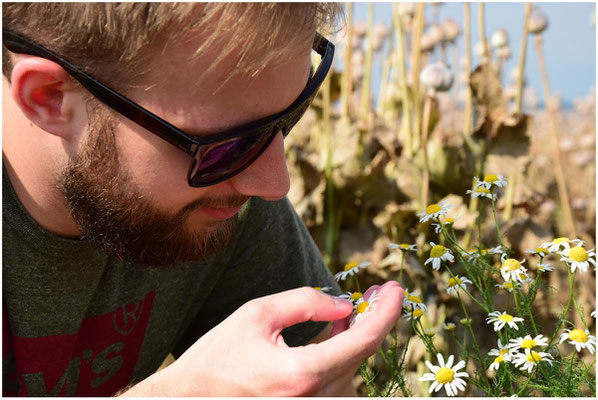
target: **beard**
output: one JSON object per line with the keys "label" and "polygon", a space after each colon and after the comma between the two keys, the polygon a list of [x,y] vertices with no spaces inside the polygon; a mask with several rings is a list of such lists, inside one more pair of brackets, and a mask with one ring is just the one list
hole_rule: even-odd
{"label": "beard", "polygon": [[95,241],[107,254],[116,256],[127,262],[149,266],[166,266],[203,260],[223,250],[231,240],[237,220],[237,215],[227,220],[206,222],[204,227],[189,227],[188,216],[194,210],[203,206],[220,207],[233,207],[242,205],[248,200],[248,196],[235,196],[223,198],[201,198],[174,212],[166,212],[156,207],[133,181],[131,177],[119,164],[115,137],[116,123],[112,113],[97,105],[90,115],[89,134],[79,153],[71,158],[59,175],[57,182],[69,208],[72,217],[83,234],[83,238]]}

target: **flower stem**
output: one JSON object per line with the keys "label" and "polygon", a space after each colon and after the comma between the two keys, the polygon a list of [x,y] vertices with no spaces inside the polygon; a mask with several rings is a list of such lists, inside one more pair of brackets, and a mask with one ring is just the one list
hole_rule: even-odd
{"label": "flower stem", "polygon": [[399,271],[398,282],[401,283],[402,279],[403,270],[405,258],[406,257],[406,253],[405,251],[401,252],[403,253],[402,256]]}
{"label": "flower stem", "polygon": [[574,281],[576,273],[571,273],[570,267],[567,262],[567,269],[569,280],[569,296],[567,305],[561,316],[557,322],[557,325],[551,338],[546,348],[550,348],[560,329],[570,309],[571,305],[573,301],[574,291]]}

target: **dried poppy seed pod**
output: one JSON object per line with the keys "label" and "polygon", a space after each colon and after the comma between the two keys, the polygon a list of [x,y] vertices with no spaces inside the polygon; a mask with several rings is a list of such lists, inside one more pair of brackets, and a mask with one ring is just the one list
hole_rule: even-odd
{"label": "dried poppy seed pod", "polygon": [[[510,70],[509,77],[512,82],[517,82],[519,77],[519,68],[516,66]],[[526,79],[524,75],[523,80],[523,84],[525,87],[526,83]]]}
{"label": "dried poppy seed pod", "polygon": [[365,22],[363,21],[358,21],[354,23],[353,28],[353,35],[361,39],[365,36],[367,27]]}
{"label": "dried poppy seed pod", "polygon": [[444,41],[444,31],[441,26],[442,25],[432,25],[428,30],[427,32],[433,42],[434,46],[435,45],[439,44]]}
{"label": "dried poppy seed pod", "polygon": [[[482,42],[477,42],[475,46],[474,47],[474,53],[477,57],[482,58],[484,57],[484,47]],[[490,44],[487,40],[486,43],[487,48],[491,47],[490,46]]]}
{"label": "dried poppy seed pod", "polygon": [[529,32],[533,34],[540,34],[546,29],[548,25],[548,21],[547,17],[544,12],[537,8],[535,8],[532,12],[530,16],[529,23]]}
{"label": "dried poppy seed pod", "polygon": [[434,49],[435,43],[434,39],[429,33],[425,33],[421,36],[420,45],[420,49],[422,53],[430,52]]}
{"label": "dried poppy seed pod", "polygon": [[398,8],[399,15],[403,21],[410,21],[414,17],[416,9],[416,3],[408,2],[400,2]]}
{"label": "dried poppy seed pod", "polygon": [[500,47],[497,51],[497,56],[502,59],[505,60],[511,57],[511,50],[509,46],[502,46],[504,47]]}
{"label": "dried poppy seed pod", "polygon": [[420,74],[420,80],[423,85],[434,91],[448,91],[451,87],[453,83],[453,75],[449,68],[442,61],[427,65]]}
{"label": "dried poppy seed pod", "polygon": [[461,30],[459,25],[455,20],[451,19],[446,19],[442,25],[445,40],[449,42],[454,43],[455,41],[461,33]]}
{"label": "dried poppy seed pod", "polygon": [[373,47],[374,51],[378,51],[381,49],[385,39],[389,36],[390,31],[388,27],[383,23],[379,23],[374,26],[373,31]]}
{"label": "dried poppy seed pod", "polygon": [[508,46],[509,42],[509,38],[506,30],[505,29],[501,29],[495,32],[494,32],[492,36],[491,37],[491,43],[494,48],[499,49],[503,47]]}

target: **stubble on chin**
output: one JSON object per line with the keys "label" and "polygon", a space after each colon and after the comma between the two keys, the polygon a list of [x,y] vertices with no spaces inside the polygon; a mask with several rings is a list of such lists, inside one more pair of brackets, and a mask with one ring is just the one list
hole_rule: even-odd
{"label": "stubble on chin", "polygon": [[234,204],[248,200],[236,197],[231,199],[206,199],[193,202],[177,212],[165,212],[154,205],[133,182],[130,175],[120,167],[115,137],[115,124],[106,111],[97,110],[91,114],[88,138],[77,155],[73,156],[57,178],[57,186],[64,196],[72,217],[78,225],[86,239],[95,241],[104,252],[134,264],[162,267],[203,260],[223,250],[229,243],[234,233],[237,217],[222,221],[207,221],[196,226],[191,225],[190,213],[203,205],[211,205],[228,201]]}

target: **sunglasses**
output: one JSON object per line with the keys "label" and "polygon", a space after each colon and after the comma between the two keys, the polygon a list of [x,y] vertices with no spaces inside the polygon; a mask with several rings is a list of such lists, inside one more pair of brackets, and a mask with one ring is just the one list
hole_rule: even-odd
{"label": "sunglasses", "polygon": [[241,172],[251,165],[266,149],[280,131],[285,138],[308,108],[329,71],[334,57],[334,45],[318,33],[316,33],[312,49],[318,53],[322,58],[315,73],[311,74],[306,86],[295,101],[283,111],[230,129],[203,137],[193,137],[85,73],[82,69],[73,65],[60,56],[20,35],[4,29],[2,42],[10,52],[36,56],[52,61],[59,65],[93,95],[113,110],[160,137],[190,155],[192,159],[188,174],[188,182],[191,187],[204,187],[217,184],[230,178]]}

